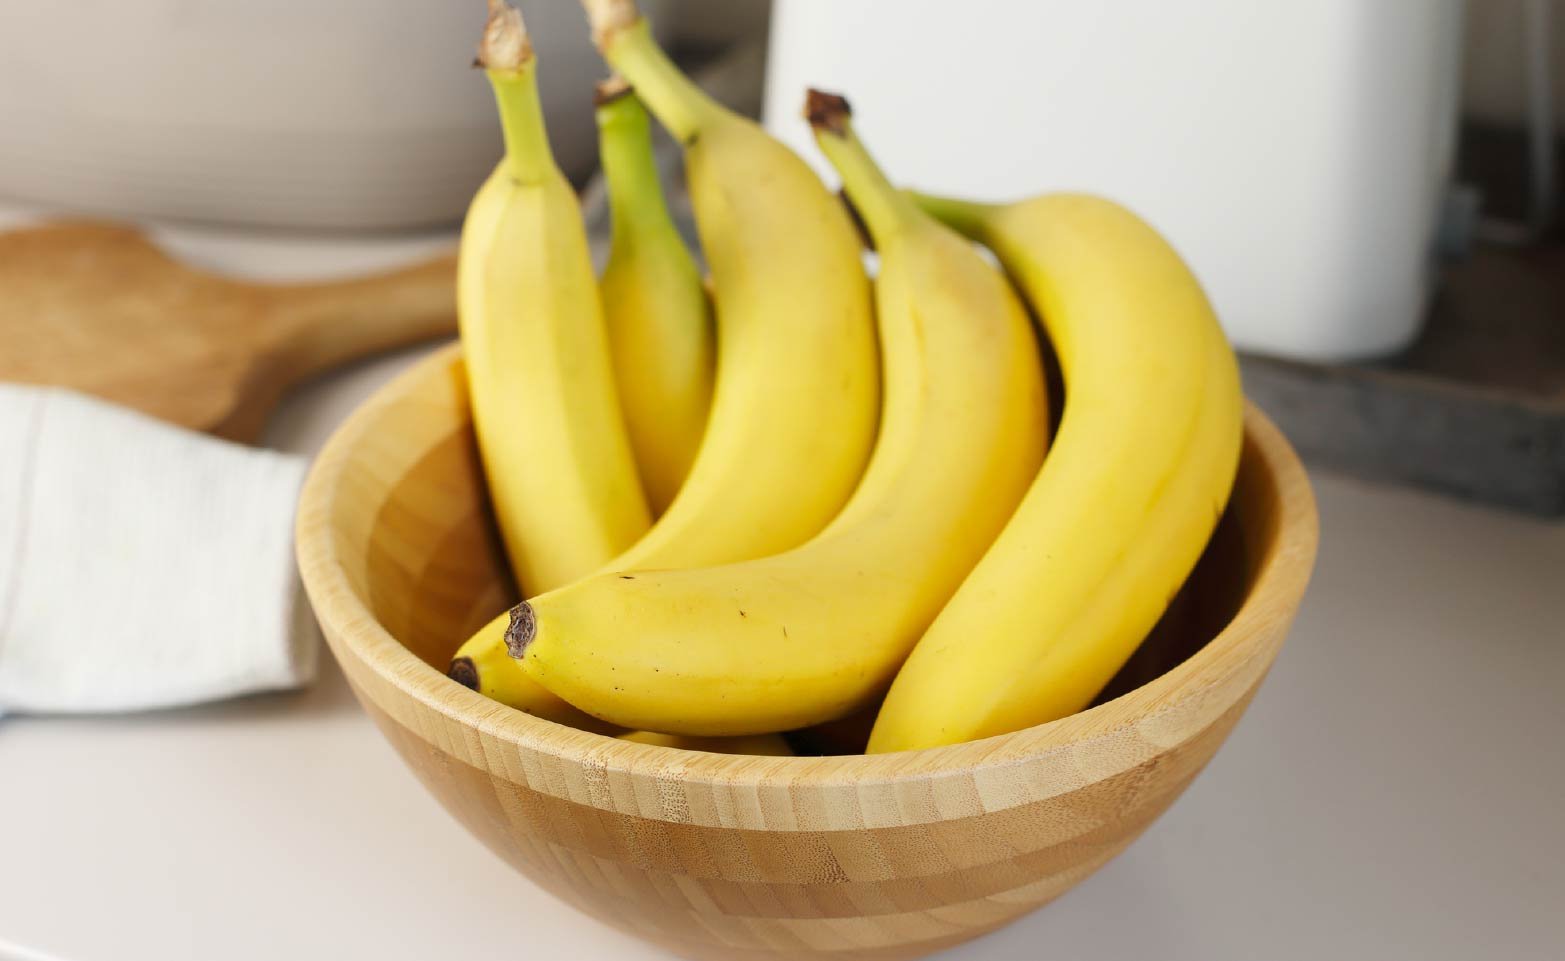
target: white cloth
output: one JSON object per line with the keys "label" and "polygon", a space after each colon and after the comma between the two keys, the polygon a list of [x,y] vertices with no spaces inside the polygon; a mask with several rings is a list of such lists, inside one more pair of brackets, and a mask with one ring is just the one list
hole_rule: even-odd
{"label": "white cloth", "polygon": [[0,712],[110,712],[167,707],[301,685],[313,677],[318,642],[292,559],[292,520],[305,462],[294,456],[253,449],[174,427],[127,409],[65,390],[0,384]]}

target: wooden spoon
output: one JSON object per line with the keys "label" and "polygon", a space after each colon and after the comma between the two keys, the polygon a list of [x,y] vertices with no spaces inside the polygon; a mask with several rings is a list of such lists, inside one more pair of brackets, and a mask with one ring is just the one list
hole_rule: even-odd
{"label": "wooden spoon", "polygon": [[106,223],[70,222],[0,233],[0,380],[64,386],[99,396],[176,424],[241,441],[254,441],[276,402],[291,385],[331,367],[379,351],[455,331],[454,255],[387,274],[349,281],[292,285],[261,285],[222,278],[176,263],[136,228]]}

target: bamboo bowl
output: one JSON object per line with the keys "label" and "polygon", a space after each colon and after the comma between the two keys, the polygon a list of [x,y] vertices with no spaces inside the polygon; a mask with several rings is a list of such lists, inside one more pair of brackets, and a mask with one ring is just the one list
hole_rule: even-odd
{"label": "bamboo bowl", "polygon": [[454,346],[434,355],[374,396],[340,428],[315,465],[302,495],[296,536],[303,578],[332,651],[361,703],[421,780],[467,828],[534,882],[594,917],[693,958],[908,958],[976,937],[1055,898],[1126,848],[1192,781],[1239,719],[1281,645],[1305,588],[1316,547],[1316,515],[1308,480],[1287,442],[1261,413],[1249,411],[1241,473],[1232,506],[1190,584],[1147,644],[1096,705],[1083,713],[1021,732],[943,749],[871,757],[755,758],[695,753],[621,741],[569,729],[500,706],[443,676],[456,644],[512,600],[509,578],[491,521],[472,435],[460,355]]}

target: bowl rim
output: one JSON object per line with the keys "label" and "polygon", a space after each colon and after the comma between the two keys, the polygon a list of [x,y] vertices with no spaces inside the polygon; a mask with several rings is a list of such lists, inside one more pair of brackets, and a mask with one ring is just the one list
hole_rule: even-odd
{"label": "bowl rim", "polygon": [[1311,575],[1318,543],[1318,511],[1306,471],[1281,431],[1252,403],[1245,404],[1245,451],[1253,450],[1277,494],[1278,530],[1250,590],[1226,627],[1178,665],[1143,685],[1082,712],[1022,730],[953,745],[887,754],[758,758],[693,751],[639,743],[571,728],[507,707],[453,681],[414,655],[385,629],[350,585],[337,557],[330,521],[344,471],[380,411],[461,360],[460,344],[453,343],[424,357],[369,396],[335,429],[310,470],[300,495],[296,524],[296,548],[299,570],[324,631],[333,634],[384,682],[451,721],[475,729],[513,747],[548,754],[565,761],[602,765],[609,750],[616,770],[667,777],[671,761],[677,761],[682,779],[734,785],[786,782],[791,786],[876,783],[971,773],[976,768],[1013,764],[1080,747],[1084,742],[1123,736],[1219,684],[1245,661],[1244,654],[1275,631],[1275,621],[1296,611]]}

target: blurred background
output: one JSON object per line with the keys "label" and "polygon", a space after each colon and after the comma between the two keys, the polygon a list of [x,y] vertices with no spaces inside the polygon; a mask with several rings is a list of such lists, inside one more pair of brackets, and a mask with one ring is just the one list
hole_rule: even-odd
{"label": "blurred background", "polygon": [[[0,145],[0,194],[89,212],[274,227],[342,230],[411,229],[456,223],[500,152],[499,131],[491,95],[479,72],[459,69],[473,59],[484,6],[426,0],[268,0],[86,2],[70,4],[7,3],[0,10],[0,111],[8,130]],[[604,73],[576,3],[534,1],[520,4],[545,66],[540,75],[554,148],[564,169],[584,180],[595,159],[592,86]],[[696,55],[706,55],[736,40],[763,37],[770,12],[766,3],[650,0],[642,6],[664,39]]]}
{"label": "blurred background", "polygon": [[[1266,6],[1242,0],[1104,0],[1090,5],[969,0],[954,17],[939,0],[905,0],[894,18],[869,1],[649,0],[643,6],[666,42],[730,103],[755,115],[824,170],[796,113],[808,83],[848,92],[867,137],[909,184],[996,199],[1051,189],[1092,189],[1128,203],[1166,233],[1193,264],[1248,363],[1249,388],[1312,457],[1330,464],[1543,514],[1565,513],[1565,334],[1556,200],[1565,99],[1565,6],[1557,0],[1324,0]],[[500,150],[494,111],[481,77],[452,67],[471,58],[479,4],[466,17],[433,0],[84,1],[70,4],[3,4],[0,15],[0,197],[29,209],[168,223],[166,243],[216,267],[285,274],[305,256],[251,257],[184,241],[181,224],[216,225],[225,238],[304,234],[306,251],[369,233],[393,256],[429,245],[392,243],[393,236],[450,234]],[[602,70],[573,2],[522,2],[542,57],[541,78],[555,150],[566,171],[588,188],[596,159],[589,89]]]}

